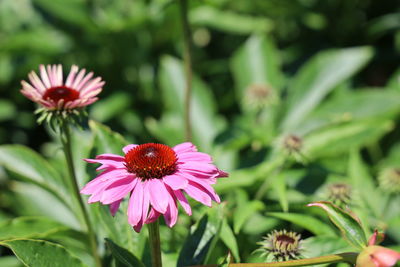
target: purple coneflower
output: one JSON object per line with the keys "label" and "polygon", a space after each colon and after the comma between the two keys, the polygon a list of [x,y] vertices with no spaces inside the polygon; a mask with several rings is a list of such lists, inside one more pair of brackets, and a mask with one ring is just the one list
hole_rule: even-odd
{"label": "purple coneflower", "polygon": [[124,156],[109,154],[98,155],[95,159],[85,159],[90,163],[98,163],[102,164],[97,170],[104,171],[91,181],[81,190],[82,194],[91,195],[88,201],[89,203],[100,202],[110,206],[110,211],[114,216],[121,202],[125,196],[130,195],[127,214],[129,223],[134,227],[135,231],[139,232],[144,224],[153,222],[162,214],[167,225],[171,227],[176,223],[178,216],[177,200],[179,202],[187,214],[191,216],[191,208],[183,192],[205,205],[211,206],[212,200],[219,203],[220,199],[211,186],[216,183],[216,178],[229,176],[228,174],[218,169],[212,162],[211,157],[207,154],[199,152],[192,143],[186,142],[172,148],[166,145],[153,143],[138,145],[131,144],[123,148]]}
{"label": "purple coneflower", "polygon": [[93,78],[93,73],[91,72],[87,74],[85,69],[80,70],[76,65],[72,65],[69,75],[64,83],[63,78],[62,65],[39,65],[40,77],[33,71],[28,75],[30,82],[22,81],[22,88],[21,93],[34,102],[38,103],[48,110],[70,110],[87,106],[98,100],[97,96],[101,91],[104,84],[100,77]]}

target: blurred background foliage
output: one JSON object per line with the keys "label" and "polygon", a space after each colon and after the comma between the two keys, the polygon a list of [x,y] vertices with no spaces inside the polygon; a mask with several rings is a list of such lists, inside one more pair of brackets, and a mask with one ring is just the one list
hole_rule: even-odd
{"label": "blurred background foliage", "polygon": [[[400,7],[397,1],[351,0],[191,0],[189,17],[192,28],[194,71],[192,110],[194,141],[202,151],[212,154],[219,167],[230,172],[231,177],[218,183],[215,189],[227,199],[226,219],[218,221],[225,237],[222,241],[232,252],[236,259],[240,258],[257,261],[257,257],[251,253],[262,235],[273,229],[286,227],[302,233],[308,240],[311,256],[335,252],[346,247],[330,227],[319,226],[328,221],[319,213],[306,209],[303,204],[318,200],[329,200],[349,204],[363,220],[367,233],[376,228],[387,231],[389,245],[400,244],[399,190],[388,193],[400,179],[399,113],[400,109]],[[177,1],[167,0],[0,0],[0,143],[24,144],[45,155],[57,169],[62,170],[59,150],[43,127],[35,124],[34,105],[20,94],[20,81],[27,78],[27,73],[42,64],[63,63],[65,73],[73,63],[92,71],[107,81],[100,100],[88,108],[91,118],[108,126],[131,142],[161,142],[172,145],[183,141],[183,101],[182,36]],[[2,220],[20,215],[36,215],[27,201],[14,197],[15,191],[21,193],[22,183],[10,184],[6,174],[18,172],[7,160],[7,148],[0,151],[0,160],[6,167],[2,173],[0,203]],[[98,136],[103,134],[113,136],[103,125],[92,124],[93,136],[86,132],[76,138],[86,145],[80,159],[95,151],[118,153],[118,149],[106,149],[112,142]],[[163,249],[171,252],[172,262],[178,259],[175,241],[183,240],[191,221],[183,215],[182,225],[177,226],[174,238],[165,230],[165,236],[171,240]],[[225,252],[218,248],[206,261],[215,263]],[[76,223],[66,211],[63,223],[76,228]],[[88,179],[85,165],[81,163],[81,184]],[[347,189],[345,199],[335,199],[336,193]],[[125,238],[106,235],[122,246]],[[145,247],[141,242],[140,250],[131,248],[139,258]],[[59,214],[48,207],[54,219],[60,221]],[[21,151],[17,158],[23,162],[28,155]],[[105,143],[91,147],[93,138]],[[29,190],[33,199],[34,191],[30,185]],[[193,217],[200,218],[200,212]]]}

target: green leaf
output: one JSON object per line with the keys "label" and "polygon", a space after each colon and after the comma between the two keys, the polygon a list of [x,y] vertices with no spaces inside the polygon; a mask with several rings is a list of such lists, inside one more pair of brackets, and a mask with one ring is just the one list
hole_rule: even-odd
{"label": "green leaf", "polygon": [[400,91],[400,68],[398,68],[392,76],[391,76],[386,85],[386,87],[390,89],[390,90],[399,91]]}
{"label": "green leaf", "polygon": [[59,0],[34,0],[35,4],[36,4],[55,17],[55,18],[60,19],[72,24],[88,29],[94,29],[94,24],[89,16],[90,12],[87,7],[89,7],[84,0],[71,0],[67,1]]}
{"label": "green leaf", "polygon": [[0,240],[12,239],[19,238],[34,238],[45,237],[59,231],[63,231],[69,228],[68,227],[58,222],[56,222],[45,217],[19,217],[0,224]]}
{"label": "green leaf", "polygon": [[288,198],[287,193],[286,176],[289,174],[285,173],[281,173],[272,179],[271,185],[273,190],[277,192],[279,200],[279,202],[283,211],[286,212],[289,210],[289,202]]}
{"label": "green leaf", "polygon": [[[192,83],[191,116],[193,135],[195,143],[199,145],[202,150],[209,151],[211,150],[211,146],[217,134],[225,125],[225,120],[224,120],[216,115],[216,102],[210,88],[198,78],[194,75]],[[171,112],[178,115],[177,119],[179,120],[176,124],[181,131],[183,131],[184,98],[185,84],[185,77],[182,63],[178,60],[168,56],[164,56],[161,61],[161,67],[159,79],[164,104],[166,108],[166,113]]]}
{"label": "green leaf", "polygon": [[305,157],[313,158],[331,155],[337,155],[341,153],[347,153],[352,148],[359,148],[377,141],[384,134],[393,129],[393,121],[387,120],[374,120],[372,121],[359,121],[325,128],[307,135],[304,139],[304,143],[302,152],[307,156]]}
{"label": "green leaf", "polygon": [[30,267],[66,267],[64,266],[73,267],[82,267],[86,266],[79,259],[72,255],[63,246],[53,243],[41,240],[19,239],[12,240],[2,241],[1,240],[0,244],[9,248],[13,251],[15,255],[19,258],[21,262]]}
{"label": "green leaf", "polygon": [[247,34],[257,32],[266,32],[270,31],[273,27],[272,21],[265,17],[254,17],[228,11],[219,10],[209,6],[202,5],[190,11],[189,17],[191,24],[202,26],[208,26],[213,28],[219,30],[232,33],[241,34]]}
{"label": "green leaf", "polygon": [[182,247],[178,260],[177,266],[186,266],[203,264],[207,263],[208,258],[214,247],[217,240],[218,240],[220,232],[222,226],[223,216],[223,203],[218,206],[211,209],[192,227],[190,232],[187,237]]}
{"label": "green leaf", "polygon": [[90,128],[95,135],[95,140],[96,138],[95,145],[96,143],[95,149],[98,150],[93,153],[97,154],[110,153],[118,154],[122,154],[122,148],[128,143],[120,134],[113,131],[108,127],[100,123],[90,120],[89,123]]}
{"label": "green leaf", "polygon": [[238,245],[234,234],[225,217],[222,224],[221,232],[220,235],[221,239],[230,250],[233,255],[234,259],[235,257],[236,262],[240,262],[240,259]]}
{"label": "green leaf", "polygon": [[304,214],[288,213],[270,212],[266,214],[283,220],[288,221],[299,226],[300,226],[316,235],[336,236],[335,232],[328,226],[319,220],[311,216]]}
{"label": "green leaf", "polygon": [[380,191],[376,190],[376,186],[366,166],[362,161],[359,151],[353,149],[350,154],[349,163],[349,168],[348,173],[350,178],[352,182],[353,188],[357,190],[357,193],[361,198],[359,205],[364,207],[368,207],[371,212],[379,219],[382,215],[383,207],[380,207],[382,203],[382,194],[380,194]]}
{"label": "green leaf", "polygon": [[128,267],[144,267],[144,265],[138,258],[122,247],[121,247],[116,244],[111,240],[107,238],[105,240],[108,248],[111,252],[113,256],[121,265],[121,266]]}
{"label": "green leaf", "polygon": [[243,103],[243,99],[245,95],[246,90],[249,86],[255,84],[268,86],[277,96],[282,86],[283,75],[281,71],[279,52],[272,41],[260,35],[254,35],[248,39],[245,43],[234,55],[231,62],[231,68],[234,75],[236,92],[236,96],[239,103]]}
{"label": "green leaf", "polygon": [[367,240],[365,234],[359,221],[347,212],[341,209],[329,202],[324,202],[315,202],[307,205],[310,206],[316,206],[322,208],[328,215],[331,221],[338,227],[342,234],[342,235],[350,244],[359,249],[363,249],[367,244]]}
{"label": "green leaf", "polygon": [[113,118],[126,111],[129,107],[131,103],[131,97],[127,93],[121,92],[117,92],[108,97],[107,98],[97,102],[94,104],[91,110],[91,114],[94,119],[103,122],[108,121]]}
{"label": "green leaf", "polygon": [[233,221],[234,231],[237,235],[238,234],[244,224],[248,219],[251,216],[256,212],[261,210],[264,208],[264,204],[262,202],[254,200],[255,201],[249,201],[246,192],[242,190],[236,190],[236,194],[235,195],[237,206],[234,213],[233,214]]}
{"label": "green leaf", "polygon": [[316,257],[333,254],[339,253],[345,251],[351,251],[353,248],[343,239],[331,236],[317,236],[308,238],[303,241],[302,244],[303,247],[308,248],[301,254],[307,258]]}
{"label": "green leaf", "polygon": [[306,63],[296,75],[293,82],[289,87],[288,92],[288,104],[286,108],[287,112],[282,124],[282,128],[287,132],[293,131],[302,123],[304,119],[325,97],[325,96],[341,83],[353,75],[363,67],[371,59],[373,52],[370,47],[359,47],[357,48],[351,48],[321,52]]}
{"label": "green leaf", "polygon": [[21,262],[14,256],[4,256],[0,257],[0,266],[9,267],[21,267],[23,266]]}
{"label": "green leaf", "polygon": [[297,129],[297,133],[304,134],[316,129],[330,125],[364,119],[379,118],[393,118],[400,110],[400,92],[387,90],[379,90],[363,89],[362,91],[348,92],[335,96],[324,104],[323,104],[310,115],[301,126],[301,129]]}
{"label": "green leaf", "polygon": [[21,145],[2,145],[0,148],[0,164],[23,180],[39,186],[52,194],[60,200],[61,202],[66,204],[67,194],[61,177],[49,163],[35,151]]}

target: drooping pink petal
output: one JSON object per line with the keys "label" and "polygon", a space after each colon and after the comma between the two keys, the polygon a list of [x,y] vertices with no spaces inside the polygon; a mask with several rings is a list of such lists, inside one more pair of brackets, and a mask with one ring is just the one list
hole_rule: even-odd
{"label": "drooping pink petal", "polygon": [[165,186],[159,179],[150,179],[148,182],[150,199],[150,203],[153,207],[155,209],[159,212],[163,214],[165,213],[167,208],[169,199],[171,196],[169,195]]}
{"label": "drooping pink petal", "polygon": [[208,154],[199,152],[186,152],[184,153],[179,153],[177,156],[179,164],[180,163],[185,163],[189,161],[197,161],[205,163],[212,163],[212,159]]}
{"label": "drooping pink petal", "polygon": [[114,202],[109,205],[110,212],[112,216],[116,216],[115,215],[119,208],[120,204],[123,199],[119,199],[121,200],[118,200]]}
{"label": "drooping pink petal", "polygon": [[125,154],[126,154],[132,149],[138,145],[135,144],[130,144],[124,147],[122,148],[124,149],[122,149]]}
{"label": "drooping pink petal", "polygon": [[[170,227],[171,227],[176,224],[176,223],[178,216],[178,210],[175,199],[172,197],[170,197],[168,201],[168,206],[166,211],[164,215],[164,218],[167,226]],[[169,196],[174,196],[173,192],[170,190],[168,190],[168,193],[171,195]]]}
{"label": "drooping pink petal", "polygon": [[191,170],[192,172],[210,174],[214,174],[212,175],[218,174],[218,170],[214,165],[206,163],[190,161],[179,165],[179,168],[182,169],[187,170]]}
{"label": "drooping pink petal", "polygon": [[213,200],[218,203],[220,203],[220,199],[218,195],[215,192],[212,186],[211,187],[209,183],[207,183],[207,180],[197,178],[189,174],[185,174],[185,173],[181,175],[184,175],[185,177],[185,178],[189,180],[191,184],[192,185],[198,188],[202,191],[208,194],[211,198]]}
{"label": "drooping pink petal", "polygon": [[128,222],[133,226],[137,225],[141,219],[142,218],[143,202],[143,186],[142,182],[138,182],[133,190],[129,201],[127,214],[128,216]]}
{"label": "drooping pink petal", "polygon": [[174,193],[175,196],[180,203],[183,208],[188,215],[191,216],[192,214],[191,208],[184,194],[179,190],[175,190]]}
{"label": "drooping pink petal", "polygon": [[119,179],[115,181],[106,188],[105,189],[100,200],[103,204],[110,204],[114,202],[123,198],[130,193],[135,186],[138,181],[138,179],[124,178],[123,179]]}
{"label": "drooping pink petal", "polygon": [[148,216],[146,220],[145,221],[146,224],[152,223],[154,222],[160,217],[161,213],[160,213],[153,208],[151,208]]}
{"label": "drooping pink petal", "polygon": [[189,182],[188,186],[183,190],[191,197],[201,203],[207,206],[211,207],[212,205],[211,201],[212,201],[210,196],[199,188],[199,187],[190,182]]}
{"label": "drooping pink petal", "polygon": [[187,152],[196,152],[197,150],[196,146],[189,142],[185,142],[185,143],[180,144],[173,147],[173,149],[177,154]]}
{"label": "drooping pink petal", "polygon": [[180,175],[173,174],[171,175],[170,175],[163,177],[163,182],[173,189],[174,190],[183,189],[187,187],[188,182],[186,178]]}
{"label": "drooping pink petal", "polygon": [[101,166],[96,169],[96,170],[100,170],[108,168],[124,168],[124,163],[120,161],[111,160],[105,159],[83,159],[86,161],[90,163],[98,163],[102,164]]}

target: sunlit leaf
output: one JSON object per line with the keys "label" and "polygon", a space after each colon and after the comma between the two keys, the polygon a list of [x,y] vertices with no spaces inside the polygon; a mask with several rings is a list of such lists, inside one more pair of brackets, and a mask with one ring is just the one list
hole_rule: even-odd
{"label": "sunlit leaf", "polygon": [[130,267],[144,267],[144,265],[138,258],[122,247],[121,247],[116,244],[111,240],[106,238],[105,240],[108,248],[111,252],[114,258],[122,265],[119,266]]}
{"label": "sunlit leaf", "polygon": [[212,251],[219,237],[222,225],[223,220],[223,216],[222,207],[215,207],[208,212],[193,226],[182,247],[178,260],[178,266],[187,266],[207,263],[207,259]]}
{"label": "sunlit leaf", "polygon": [[47,267],[45,266],[60,267],[68,266],[71,267],[86,267],[79,259],[72,255],[67,249],[60,245],[46,241],[39,240],[23,239],[16,239],[14,240],[1,241],[0,245],[10,248],[19,259],[22,262],[27,266],[34,267]]}
{"label": "sunlit leaf", "polygon": [[365,234],[359,221],[354,217],[347,212],[341,209],[329,202],[316,202],[307,205],[310,206],[314,206],[322,208],[328,215],[331,220],[339,229],[341,231],[342,235],[350,244],[359,249],[363,249],[367,244],[367,240]]}
{"label": "sunlit leaf", "polygon": [[371,58],[373,54],[372,48],[366,47],[360,47],[358,48],[351,48],[338,50],[326,51],[319,53],[306,63],[300,70],[295,77],[288,90],[288,102],[286,115],[282,124],[282,127],[285,132],[294,131],[302,123],[304,118],[324,99],[326,95],[334,89],[338,85],[353,75],[363,67]]}

